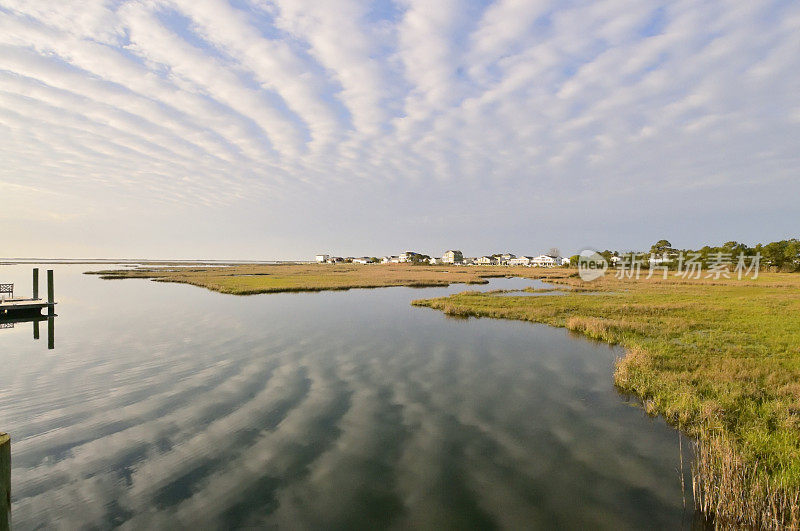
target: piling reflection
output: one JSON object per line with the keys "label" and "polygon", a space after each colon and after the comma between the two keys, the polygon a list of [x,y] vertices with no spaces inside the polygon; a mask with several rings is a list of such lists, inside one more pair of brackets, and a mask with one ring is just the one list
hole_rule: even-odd
{"label": "piling reflection", "polygon": [[20,325],[31,322],[33,333],[33,340],[40,340],[40,323],[47,320],[47,330],[48,350],[53,350],[55,347],[55,315],[28,314],[30,315],[19,315],[12,317],[0,317],[0,330],[7,329],[13,329],[16,325]]}

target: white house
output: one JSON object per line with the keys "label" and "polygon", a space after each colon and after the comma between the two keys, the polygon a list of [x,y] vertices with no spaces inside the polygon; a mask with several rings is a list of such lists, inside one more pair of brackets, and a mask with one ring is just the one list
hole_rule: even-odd
{"label": "white house", "polygon": [[430,257],[428,261],[430,264],[435,265],[443,263],[443,259],[438,258],[434,257]]}
{"label": "white house", "polygon": [[649,260],[650,265],[660,265],[666,263],[672,263],[678,259],[678,254],[669,254],[656,255],[651,253]]}
{"label": "white house", "polygon": [[563,257],[561,260],[561,265],[564,266],[569,266],[571,262],[569,257]]}
{"label": "white house", "polygon": [[548,255],[540,255],[532,259],[532,265],[536,267],[554,267],[561,264],[561,257]]}
{"label": "white house", "polygon": [[[641,258],[639,253],[632,252],[628,252],[618,256],[612,256],[610,260],[612,266],[619,267],[630,267],[637,263],[643,266],[646,259],[642,256]],[[650,263],[650,265],[657,265],[662,263],[661,259],[656,259],[656,261]]]}
{"label": "white house", "polygon": [[400,254],[399,257],[399,261],[402,263],[414,261],[413,260],[414,257],[419,255],[420,254],[412,251],[407,251],[405,252]]}
{"label": "white house", "polygon": [[508,264],[508,260],[513,260],[517,256],[510,253],[503,253],[505,254],[501,254],[497,261],[499,264],[504,265]]}
{"label": "white house", "polygon": [[477,258],[476,263],[480,265],[495,265],[499,262],[493,257],[489,256],[482,256],[482,257]]}
{"label": "white house", "polygon": [[318,254],[314,256],[317,263],[323,263],[327,262],[330,258],[330,255],[326,254]]}
{"label": "white house", "polygon": [[510,266],[530,266],[534,258],[530,256],[522,256],[517,258],[517,257],[509,259],[506,263]]}
{"label": "white house", "polygon": [[463,261],[463,255],[461,251],[457,250],[449,250],[445,252],[441,260],[442,263],[452,264],[459,263]]}
{"label": "white house", "polygon": [[351,261],[354,263],[361,264],[366,264],[370,263],[370,258],[366,257],[360,257],[359,258],[355,258]]}

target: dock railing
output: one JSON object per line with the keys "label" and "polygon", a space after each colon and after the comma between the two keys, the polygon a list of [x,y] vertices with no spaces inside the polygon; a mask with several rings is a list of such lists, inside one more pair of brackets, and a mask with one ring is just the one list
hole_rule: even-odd
{"label": "dock railing", "polygon": [[[14,294],[14,284],[0,284],[0,300],[4,300],[7,298],[13,298]],[[6,297],[6,293],[10,295],[10,297]]]}

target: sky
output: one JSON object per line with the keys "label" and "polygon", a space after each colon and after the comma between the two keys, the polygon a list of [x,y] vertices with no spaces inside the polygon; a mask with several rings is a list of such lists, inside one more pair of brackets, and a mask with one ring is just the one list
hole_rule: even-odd
{"label": "sky", "polygon": [[566,255],[584,248],[636,250],[665,237],[681,249],[734,240],[752,244],[800,236],[800,1],[478,0],[172,0],[168,1],[0,0],[0,257],[232,259],[311,259],[315,253],[377,256],[415,250],[436,256],[453,247],[470,256],[504,251],[534,255],[556,246]]}

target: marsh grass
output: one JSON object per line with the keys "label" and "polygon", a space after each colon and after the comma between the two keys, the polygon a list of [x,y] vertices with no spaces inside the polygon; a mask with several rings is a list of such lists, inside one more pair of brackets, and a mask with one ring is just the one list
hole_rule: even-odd
{"label": "marsh grass", "polygon": [[403,264],[356,265],[299,264],[281,264],[277,265],[236,265],[228,267],[168,268],[149,268],[145,267],[87,272],[108,280],[117,279],[142,278],[160,282],[178,282],[202,287],[218,292],[237,295],[250,295],[264,293],[340,290],[397,286],[418,287],[429,287],[446,286],[452,283],[487,284],[487,278],[513,276],[551,276],[566,277],[567,271],[535,272],[529,268],[416,266]]}
{"label": "marsh grass", "polygon": [[721,431],[706,430],[700,433],[696,443],[695,458],[692,467],[692,490],[696,505],[705,514],[715,515],[719,528],[800,529],[800,495],[796,486],[788,485],[773,481],[760,472],[758,462],[745,462],[735,444]]}
{"label": "marsh grass", "polygon": [[415,305],[437,309],[454,316],[490,317],[534,321],[562,327],[594,339],[623,346],[627,354],[615,366],[614,381],[620,392],[636,395],[649,415],[659,415],[697,440],[698,450],[693,469],[695,498],[698,508],[721,526],[745,526],[775,528],[798,528],[798,494],[800,490],[800,274],[766,274],[755,280],[685,280],[681,279],[619,280],[609,276],[588,285],[573,277],[549,279],[553,282],[575,288],[558,297],[498,297],[472,291],[443,298],[414,301]]}

